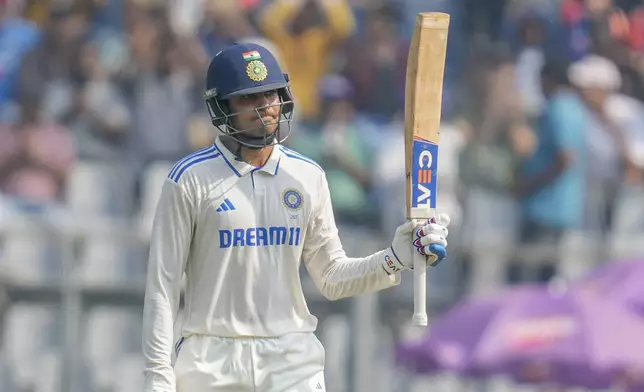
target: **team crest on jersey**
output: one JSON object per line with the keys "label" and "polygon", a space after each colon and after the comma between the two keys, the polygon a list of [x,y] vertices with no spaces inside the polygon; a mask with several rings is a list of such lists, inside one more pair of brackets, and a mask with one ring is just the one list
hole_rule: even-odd
{"label": "team crest on jersey", "polygon": [[282,193],[282,200],[285,206],[289,209],[294,211],[298,210],[302,207],[303,201],[303,196],[299,191],[295,189],[289,188]]}
{"label": "team crest on jersey", "polygon": [[260,82],[265,80],[268,76],[268,72],[267,68],[263,62],[259,60],[253,60],[248,63],[246,69],[247,74],[250,79],[256,82]]}

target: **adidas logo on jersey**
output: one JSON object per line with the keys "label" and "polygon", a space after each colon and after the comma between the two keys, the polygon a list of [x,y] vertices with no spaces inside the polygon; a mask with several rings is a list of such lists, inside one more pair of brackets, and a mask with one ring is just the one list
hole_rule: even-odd
{"label": "adidas logo on jersey", "polygon": [[324,377],[321,373],[309,381],[309,388],[312,390],[325,392],[324,380]]}
{"label": "adidas logo on jersey", "polygon": [[216,209],[216,212],[231,211],[236,209],[235,207],[229,199],[226,199],[221,203],[220,207]]}

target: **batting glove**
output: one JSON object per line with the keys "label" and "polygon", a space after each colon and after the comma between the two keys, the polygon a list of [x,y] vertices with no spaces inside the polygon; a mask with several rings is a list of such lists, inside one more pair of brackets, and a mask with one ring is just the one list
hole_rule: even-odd
{"label": "batting glove", "polygon": [[448,226],[450,222],[450,218],[447,214],[441,213],[438,216],[427,221],[409,220],[397,228],[391,247],[391,253],[393,257],[387,258],[385,268],[389,273],[407,269],[413,269],[413,265],[414,251],[426,256],[426,262],[427,266],[437,266],[447,255],[447,244]]}

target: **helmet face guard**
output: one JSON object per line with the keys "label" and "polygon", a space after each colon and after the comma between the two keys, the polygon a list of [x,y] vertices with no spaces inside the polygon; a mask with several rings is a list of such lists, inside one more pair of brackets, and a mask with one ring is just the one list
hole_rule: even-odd
{"label": "helmet face guard", "polygon": [[[279,99],[279,103],[257,107],[249,110],[238,112],[231,112],[227,99],[217,97],[216,91],[208,91],[204,96],[212,124],[222,133],[232,138],[242,146],[252,149],[260,149],[270,145],[283,143],[289,137],[292,130],[291,125],[294,115],[294,105],[292,97],[288,87],[277,89]],[[235,117],[252,112],[256,113],[262,124],[254,128],[240,129],[234,126],[234,121]],[[266,122],[262,117],[262,111],[270,107],[278,107],[280,115],[277,121],[271,122]],[[261,130],[263,129],[265,133],[261,136],[255,136],[253,131]],[[267,127],[272,125],[277,125],[277,129],[272,132],[267,131]]]}

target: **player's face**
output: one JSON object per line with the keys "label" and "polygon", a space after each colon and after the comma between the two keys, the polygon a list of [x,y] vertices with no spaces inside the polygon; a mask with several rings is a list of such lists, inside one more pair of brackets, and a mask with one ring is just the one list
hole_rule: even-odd
{"label": "player's face", "polygon": [[231,112],[236,114],[233,118],[233,124],[236,129],[241,131],[245,131],[255,136],[263,136],[265,132],[271,134],[277,130],[280,117],[281,108],[281,104],[279,96],[276,90],[266,92],[236,97],[232,97],[229,102]]}

